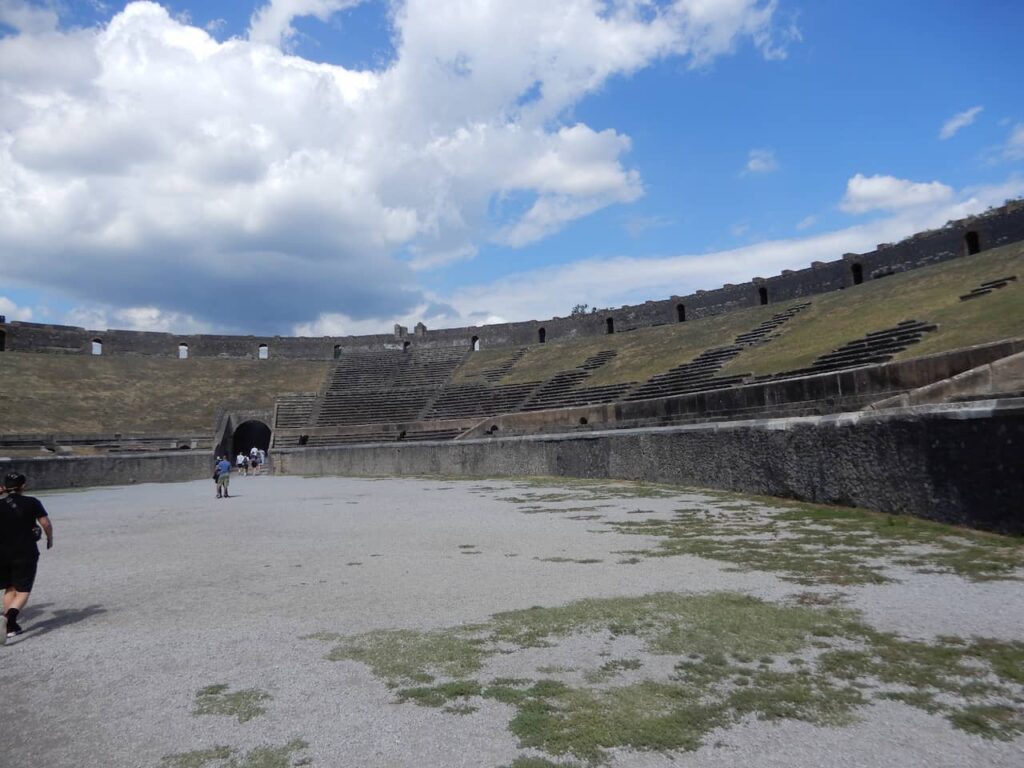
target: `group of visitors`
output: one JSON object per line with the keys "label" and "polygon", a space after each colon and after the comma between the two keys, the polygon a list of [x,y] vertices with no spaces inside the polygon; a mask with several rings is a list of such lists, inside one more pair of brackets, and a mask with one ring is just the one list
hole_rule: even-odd
{"label": "group of visitors", "polygon": [[[241,452],[235,457],[235,467],[237,471],[248,476],[250,468],[254,475],[260,475],[261,469],[266,469],[267,461],[267,455],[264,449],[252,447],[248,455]],[[232,466],[227,455],[216,455],[213,477],[216,488],[216,498],[230,498],[229,489]]]}
{"label": "group of visitors", "polygon": [[3,612],[0,616],[0,646],[23,631],[18,621],[19,615],[26,605],[36,577],[39,550],[36,543],[45,532],[47,550],[53,547],[53,526],[44,507],[38,499],[23,494],[27,481],[25,476],[19,473],[11,473],[4,477],[0,490],[0,550],[0,586],[3,590]]}
{"label": "group of visitors", "polygon": [[265,468],[267,455],[263,449],[253,446],[248,455],[243,452],[239,452],[235,461],[237,470],[244,475],[248,475],[251,468],[254,475],[259,475],[261,468]]}

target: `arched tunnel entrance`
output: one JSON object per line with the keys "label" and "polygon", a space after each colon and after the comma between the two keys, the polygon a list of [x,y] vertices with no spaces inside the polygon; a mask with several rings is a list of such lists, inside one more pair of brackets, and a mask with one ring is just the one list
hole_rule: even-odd
{"label": "arched tunnel entrance", "polygon": [[248,454],[251,448],[255,447],[269,453],[271,434],[271,430],[264,422],[257,420],[248,420],[240,424],[225,442],[228,443],[227,454],[232,457],[240,453]]}

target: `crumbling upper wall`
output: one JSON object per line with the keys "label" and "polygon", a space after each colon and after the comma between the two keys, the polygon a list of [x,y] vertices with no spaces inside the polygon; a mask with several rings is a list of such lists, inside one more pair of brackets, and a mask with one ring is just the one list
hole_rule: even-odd
{"label": "crumbling upper wall", "polygon": [[867,281],[953,259],[975,250],[986,250],[1024,239],[1024,201],[1015,201],[985,214],[953,222],[942,229],[921,233],[896,244],[883,244],[869,253],[848,254],[832,262],[816,262],[807,268],[765,278],[756,277],[746,283],[640,304],[602,310],[586,315],[492,325],[430,330],[419,324],[412,333],[398,325],[393,334],[335,337],[312,337],[192,335],[116,330],[99,331],[69,326],[0,321],[0,350],[65,354],[91,354],[94,339],[102,343],[102,355],[138,355],[178,358],[180,345],[187,345],[189,357],[259,359],[261,346],[266,346],[266,356],[273,359],[328,360],[348,352],[410,347],[468,347],[476,340],[485,348],[536,344],[543,327],[546,342],[608,334],[610,321],[615,332],[679,322],[682,314],[689,321],[758,305],[778,302],[842,289],[856,283],[855,274]]}

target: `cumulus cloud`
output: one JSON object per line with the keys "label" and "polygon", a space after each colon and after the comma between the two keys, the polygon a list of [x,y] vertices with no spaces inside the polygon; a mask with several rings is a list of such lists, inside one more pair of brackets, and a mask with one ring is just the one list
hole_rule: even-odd
{"label": "cumulus cloud", "polygon": [[943,141],[951,138],[962,129],[972,124],[976,118],[983,110],[983,106],[974,106],[962,112],[958,113],[945,122],[940,130],[939,137]]}
{"label": "cumulus cloud", "polygon": [[33,317],[33,312],[31,308],[20,306],[10,299],[0,295],[0,314],[6,317],[7,321],[12,321],[16,320],[23,321],[31,321]]}
{"label": "cumulus cloud", "polygon": [[565,122],[571,108],[608,81],[672,56],[699,67],[749,41],[769,57],[781,53],[772,26],[774,3],[767,0],[678,0],[664,5],[630,0],[506,0],[481,6],[408,0],[391,9],[395,58],[380,70],[356,71],[287,54],[296,16],[324,18],[353,5],[347,0],[271,0],[253,13],[248,38],[219,41],[154,2],[131,2],[100,28],[58,30],[52,12],[17,0],[0,0],[4,22],[19,31],[0,39],[0,270],[15,284],[60,291],[86,306],[155,308],[165,317],[188,318],[220,328],[283,331],[337,311],[357,321],[384,321],[426,304],[416,271],[471,258],[483,242],[527,245],[605,207],[630,202],[643,194],[642,180],[626,163],[630,139],[615,130]]}
{"label": "cumulus cloud", "polygon": [[749,153],[745,173],[768,173],[777,170],[779,166],[773,149],[752,149]]}
{"label": "cumulus cloud", "polygon": [[8,26],[20,32],[35,34],[50,32],[56,29],[59,19],[54,9],[34,6],[25,0],[0,0],[0,23]]}
{"label": "cumulus cloud", "polygon": [[953,196],[953,189],[937,181],[927,182],[915,182],[886,175],[875,175],[868,178],[859,173],[848,181],[845,195],[839,206],[844,212],[858,214],[877,210],[890,211],[925,205],[932,205],[950,200]]}
{"label": "cumulus cloud", "polygon": [[286,46],[297,34],[291,22],[297,17],[312,16],[325,22],[334,14],[346,8],[359,4],[363,0],[272,0],[253,13],[248,32],[249,40],[281,46]]}

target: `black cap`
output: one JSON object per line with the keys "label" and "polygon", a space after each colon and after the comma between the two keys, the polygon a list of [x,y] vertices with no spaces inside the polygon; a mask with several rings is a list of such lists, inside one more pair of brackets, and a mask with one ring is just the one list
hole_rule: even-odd
{"label": "black cap", "polygon": [[26,478],[23,474],[17,473],[9,473],[4,478],[3,485],[7,488],[19,488],[25,484]]}

